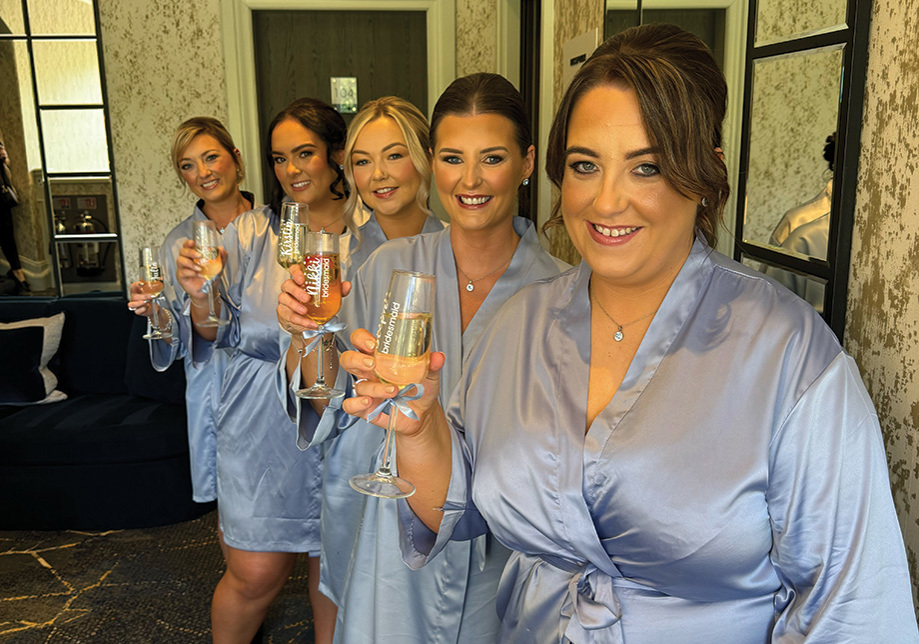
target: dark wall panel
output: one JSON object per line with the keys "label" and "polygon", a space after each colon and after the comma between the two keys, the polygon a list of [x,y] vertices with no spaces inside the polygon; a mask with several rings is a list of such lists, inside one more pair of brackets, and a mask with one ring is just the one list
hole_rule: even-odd
{"label": "dark wall panel", "polygon": [[410,101],[427,114],[426,12],[367,11],[253,11],[253,28],[259,112],[259,130],[263,151],[267,128],[273,117],[296,98],[307,96],[331,102],[330,77],[357,77],[358,106],[371,99],[386,95],[396,95]]}

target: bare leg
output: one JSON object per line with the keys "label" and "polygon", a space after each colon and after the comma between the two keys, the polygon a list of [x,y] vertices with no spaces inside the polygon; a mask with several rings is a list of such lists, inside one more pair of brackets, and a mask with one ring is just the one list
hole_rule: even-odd
{"label": "bare leg", "polygon": [[337,614],[337,608],[334,602],[319,591],[320,565],[320,556],[311,556],[308,560],[308,587],[313,616],[315,636],[315,644],[332,644]]}
{"label": "bare leg", "polygon": [[269,552],[250,552],[226,546],[227,558],[227,570],[216,587],[213,598],[211,615],[213,644],[249,644],[263,621],[271,603],[281,590],[292,572],[296,558],[296,553]]}

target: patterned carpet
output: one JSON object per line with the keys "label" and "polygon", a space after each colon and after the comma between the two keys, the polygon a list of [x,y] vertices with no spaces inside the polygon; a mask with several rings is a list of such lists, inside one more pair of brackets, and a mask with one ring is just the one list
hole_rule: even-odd
{"label": "patterned carpet", "polygon": [[[160,644],[208,644],[210,640],[210,597],[225,567],[216,537],[216,511],[195,520],[166,527],[97,533],[79,532],[0,532],[0,644]],[[264,644],[302,644],[314,641],[307,589],[307,559],[301,556],[291,578],[269,612],[264,625]]]}

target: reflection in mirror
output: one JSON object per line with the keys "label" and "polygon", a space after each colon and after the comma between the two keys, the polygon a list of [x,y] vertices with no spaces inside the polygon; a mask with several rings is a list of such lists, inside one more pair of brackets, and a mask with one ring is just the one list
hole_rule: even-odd
{"label": "reflection in mirror", "polygon": [[36,36],[45,35],[95,35],[95,22],[93,2],[85,0],[28,0],[28,10],[31,33]]}
{"label": "reflection in mirror", "polygon": [[40,105],[67,104],[102,104],[102,99],[97,50],[95,41],[77,40],[37,40],[33,40],[33,51]]}
{"label": "reflection in mirror", "polygon": [[836,30],[845,27],[847,4],[847,0],[813,0],[803,3],[799,0],[759,0],[757,8],[755,46],[759,47],[768,44]]}
{"label": "reflection in mirror", "polygon": [[2,24],[0,24],[0,33],[22,35],[25,31],[25,23],[23,17],[21,0],[0,0],[0,19],[2,19]]}
{"label": "reflection in mirror", "polygon": [[818,313],[823,313],[826,288],[826,282],[816,277],[797,273],[775,266],[765,264],[759,260],[743,255],[741,259],[742,263],[761,272],[776,280],[814,307]]}
{"label": "reflection in mirror", "polygon": [[[4,78],[4,87],[0,94],[0,136],[4,143],[9,160],[10,179],[19,197],[19,205],[12,209],[13,227],[19,259],[34,293],[53,292],[53,281],[50,269],[49,245],[40,146],[33,98],[31,70],[27,45],[22,41],[0,41],[0,78]],[[1,257],[5,275],[9,258]]]}
{"label": "reflection in mirror", "polygon": [[[74,178],[53,178],[49,180],[54,217],[55,234],[58,239],[57,250],[59,258],[62,289],[65,294],[85,292],[93,290],[113,291],[120,289],[119,253],[117,244],[112,234],[116,229],[111,180],[107,178],[78,177]],[[93,233],[93,240],[81,240],[80,236]],[[112,240],[98,239],[106,234],[111,234]]]}
{"label": "reflection in mirror", "polygon": [[[787,242],[792,232],[791,223],[797,225],[821,218],[828,231],[830,218],[829,209],[832,186],[832,163],[824,158],[829,138],[836,130],[841,76],[842,46],[834,46],[805,53],[755,60],[750,112],[749,161],[744,212],[744,241],[779,247]],[[808,256],[826,259],[825,235],[822,248],[815,241],[808,246],[799,243],[789,250],[800,253],[806,247]],[[835,151],[833,147],[829,153],[832,160]]]}
{"label": "reflection in mirror", "polygon": [[55,173],[90,172],[108,172],[109,164],[103,109],[98,109],[41,109],[41,120],[45,149],[46,171]]}

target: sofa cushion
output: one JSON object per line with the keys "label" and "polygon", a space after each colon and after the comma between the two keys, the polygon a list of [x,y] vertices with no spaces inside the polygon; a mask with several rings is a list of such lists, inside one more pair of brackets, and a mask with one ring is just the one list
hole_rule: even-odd
{"label": "sofa cushion", "polygon": [[54,402],[65,399],[66,395],[55,389],[59,379],[47,365],[58,351],[64,323],[64,314],[60,313],[54,316],[26,319],[13,322],[0,322],[0,365],[4,365],[0,373],[0,404],[28,404]]}
{"label": "sofa cushion", "polygon": [[177,360],[166,371],[158,372],[152,367],[150,359],[150,348],[148,342],[163,342],[163,340],[144,340],[142,336],[146,331],[146,317],[134,316],[133,326],[128,336],[126,351],[126,363],[124,380],[129,394],[152,399],[161,402],[185,406],[185,390],[186,384],[183,360]]}
{"label": "sofa cushion", "polygon": [[185,407],[124,395],[110,395],[88,394],[50,405],[25,407],[16,413],[0,419],[0,465],[16,465],[21,466],[84,463],[132,463],[171,457],[188,453]]}
{"label": "sofa cushion", "polygon": [[78,298],[64,297],[56,301],[56,307],[67,315],[61,345],[60,384],[59,388],[72,396],[84,394],[126,394],[127,390],[124,381],[126,359],[125,348],[134,315],[127,308],[124,297],[110,297]]}

